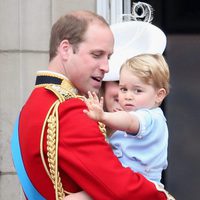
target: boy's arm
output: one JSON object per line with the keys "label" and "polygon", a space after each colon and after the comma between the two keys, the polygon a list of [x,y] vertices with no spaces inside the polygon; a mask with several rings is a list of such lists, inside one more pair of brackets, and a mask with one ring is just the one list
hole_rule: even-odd
{"label": "boy's arm", "polygon": [[107,126],[114,130],[120,130],[125,131],[131,133],[137,133],[139,130],[139,121],[137,117],[125,111],[111,112],[104,112],[103,109],[103,97],[99,100],[96,94],[97,93],[93,93],[89,92],[88,93],[89,98],[85,100],[88,110],[84,110],[84,114],[85,113],[91,118],[97,121],[99,121],[103,123]]}
{"label": "boy's arm", "polygon": [[109,112],[104,112],[104,114],[101,120],[100,121],[105,124],[107,124],[105,125],[111,128],[111,129],[124,131],[130,133],[138,133],[139,129],[139,121],[137,117],[125,111],[117,111],[119,112],[115,112],[111,113]]}

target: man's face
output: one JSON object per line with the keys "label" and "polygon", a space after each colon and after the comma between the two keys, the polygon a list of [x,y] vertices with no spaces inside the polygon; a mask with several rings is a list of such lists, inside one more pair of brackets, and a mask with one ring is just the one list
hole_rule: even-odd
{"label": "man's face", "polygon": [[93,24],[89,26],[87,31],[85,35],[85,40],[80,44],[76,53],[71,52],[65,67],[66,74],[69,79],[82,95],[87,95],[87,91],[94,91],[98,93],[105,73],[109,72],[108,61],[113,51],[113,47],[114,43],[113,35],[111,31],[107,26],[100,24]]}

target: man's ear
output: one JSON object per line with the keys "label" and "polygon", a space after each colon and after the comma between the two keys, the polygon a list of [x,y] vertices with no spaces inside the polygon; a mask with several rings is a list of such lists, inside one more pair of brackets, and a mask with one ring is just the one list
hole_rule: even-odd
{"label": "man's ear", "polygon": [[166,90],[163,88],[161,88],[157,90],[157,92],[156,103],[161,104],[163,100],[166,96]]}
{"label": "man's ear", "polygon": [[71,45],[68,40],[65,40],[61,41],[61,42],[58,48],[58,52],[59,54],[64,60],[68,59],[69,53],[71,49]]}

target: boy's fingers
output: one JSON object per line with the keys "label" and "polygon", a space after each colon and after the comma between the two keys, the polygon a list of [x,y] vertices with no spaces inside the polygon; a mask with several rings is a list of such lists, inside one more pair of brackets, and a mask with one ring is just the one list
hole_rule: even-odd
{"label": "boy's fingers", "polygon": [[89,99],[92,99],[93,97],[90,91],[88,91],[88,95]]}
{"label": "boy's fingers", "polygon": [[94,91],[93,94],[94,100],[98,102],[99,101],[98,97]]}
{"label": "boy's fingers", "polygon": [[100,99],[100,105],[102,109],[103,107],[104,98],[102,96]]}

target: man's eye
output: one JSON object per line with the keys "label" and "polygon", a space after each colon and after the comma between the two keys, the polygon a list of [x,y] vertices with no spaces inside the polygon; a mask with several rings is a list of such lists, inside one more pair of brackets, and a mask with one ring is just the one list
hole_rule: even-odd
{"label": "man's eye", "polygon": [[96,53],[92,53],[92,56],[95,58],[100,58],[102,54]]}
{"label": "man's eye", "polygon": [[108,55],[108,59],[109,61],[112,55]]}

